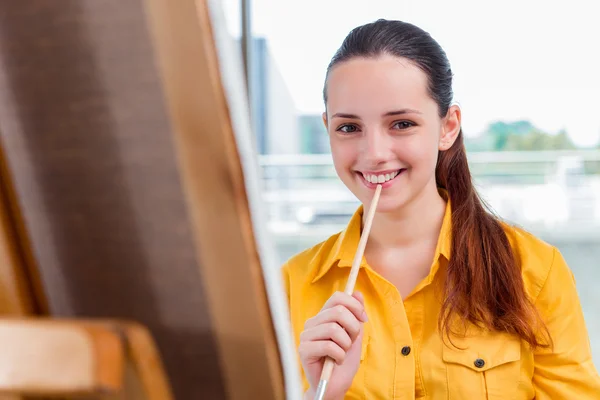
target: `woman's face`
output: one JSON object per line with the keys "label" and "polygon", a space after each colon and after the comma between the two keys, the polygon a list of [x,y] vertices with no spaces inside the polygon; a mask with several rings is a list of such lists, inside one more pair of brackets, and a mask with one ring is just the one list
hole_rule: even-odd
{"label": "woman's face", "polygon": [[[453,137],[444,132],[446,128],[453,128],[457,121],[453,125],[440,118],[437,103],[429,96],[427,77],[423,71],[405,59],[387,55],[374,58],[355,58],[336,65],[330,72],[327,84],[327,110],[323,116],[329,135],[335,169],[341,180],[365,206],[369,205],[378,182],[383,186],[377,212],[395,212],[428,188],[435,194],[435,170],[439,151],[450,147],[457,133],[452,131]],[[451,113],[456,117],[459,111],[453,108]]]}

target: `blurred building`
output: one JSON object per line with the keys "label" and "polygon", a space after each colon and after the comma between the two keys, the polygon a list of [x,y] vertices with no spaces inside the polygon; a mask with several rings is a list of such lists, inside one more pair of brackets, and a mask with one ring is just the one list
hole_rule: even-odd
{"label": "blurred building", "polygon": [[323,121],[321,114],[298,115],[298,126],[300,138],[300,145],[301,153],[306,154],[315,154],[330,153],[330,147],[328,135],[325,127]]}
{"label": "blurred building", "polygon": [[268,43],[264,38],[253,38],[250,74],[251,113],[257,151],[261,154],[295,154],[300,153],[300,142],[298,133],[297,114],[295,104],[284,80],[269,50]]}

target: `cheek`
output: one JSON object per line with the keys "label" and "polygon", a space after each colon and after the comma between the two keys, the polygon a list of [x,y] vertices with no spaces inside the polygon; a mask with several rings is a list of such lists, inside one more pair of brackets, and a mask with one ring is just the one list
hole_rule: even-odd
{"label": "cheek", "polygon": [[348,169],[353,165],[353,161],[348,149],[344,149],[344,146],[332,145],[331,148],[331,154],[334,168],[338,177],[344,182],[348,181],[347,180]]}
{"label": "cheek", "polygon": [[342,169],[352,165],[356,158],[356,151],[355,146],[349,145],[346,143],[341,142],[331,141],[331,152],[333,161],[336,169]]}
{"label": "cheek", "polygon": [[400,159],[401,159],[414,169],[430,168],[433,163],[433,167],[437,162],[438,147],[436,142],[431,136],[421,135],[416,135],[407,138],[403,143],[399,143],[397,147],[397,153]]}

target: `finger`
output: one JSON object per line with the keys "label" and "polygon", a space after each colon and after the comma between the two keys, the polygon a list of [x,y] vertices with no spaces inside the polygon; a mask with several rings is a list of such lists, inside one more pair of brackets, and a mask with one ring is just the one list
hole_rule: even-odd
{"label": "finger", "polygon": [[340,305],[343,305],[355,315],[358,320],[363,320],[364,308],[364,306],[358,299],[343,292],[338,291],[331,296],[328,300],[323,307],[321,311]]}
{"label": "finger", "polygon": [[306,321],[304,329],[306,331],[317,326],[333,322],[338,324],[347,331],[353,341],[354,341],[359,332],[361,323],[354,314],[349,311],[344,305],[337,305],[333,307],[322,311],[314,317]]}
{"label": "finger", "polygon": [[368,317],[366,311],[365,305],[364,298],[363,294],[361,292],[355,291],[352,296],[358,300],[361,304],[363,307],[363,312],[359,319],[363,322],[367,322],[368,321]]}
{"label": "finger", "polygon": [[345,351],[349,350],[352,344],[352,340],[348,332],[341,327],[338,323],[333,322],[329,323],[325,323],[304,331],[300,335],[300,342],[309,341],[332,340]]}
{"label": "finger", "polygon": [[362,293],[358,291],[354,291],[356,292],[353,292],[352,297],[356,298],[361,304],[364,308],[364,297]]}
{"label": "finger", "polygon": [[328,340],[324,340],[320,341],[315,341],[303,342],[299,344],[298,352],[302,361],[307,362],[318,360],[324,357],[330,357],[338,364],[343,363],[346,353],[342,348],[332,341]]}

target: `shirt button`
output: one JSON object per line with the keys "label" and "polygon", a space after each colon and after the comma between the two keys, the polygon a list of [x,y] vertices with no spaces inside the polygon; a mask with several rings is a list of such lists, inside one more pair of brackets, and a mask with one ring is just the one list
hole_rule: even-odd
{"label": "shirt button", "polygon": [[401,352],[404,356],[408,356],[410,354],[411,350],[412,349],[408,346],[406,346],[402,348]]}
{"label": "shirt button", "polygon": [[485,363],[485,361],[484,360],[479,358],[475,360],[474,364],[477,368],[481,368],[484,367]]}

